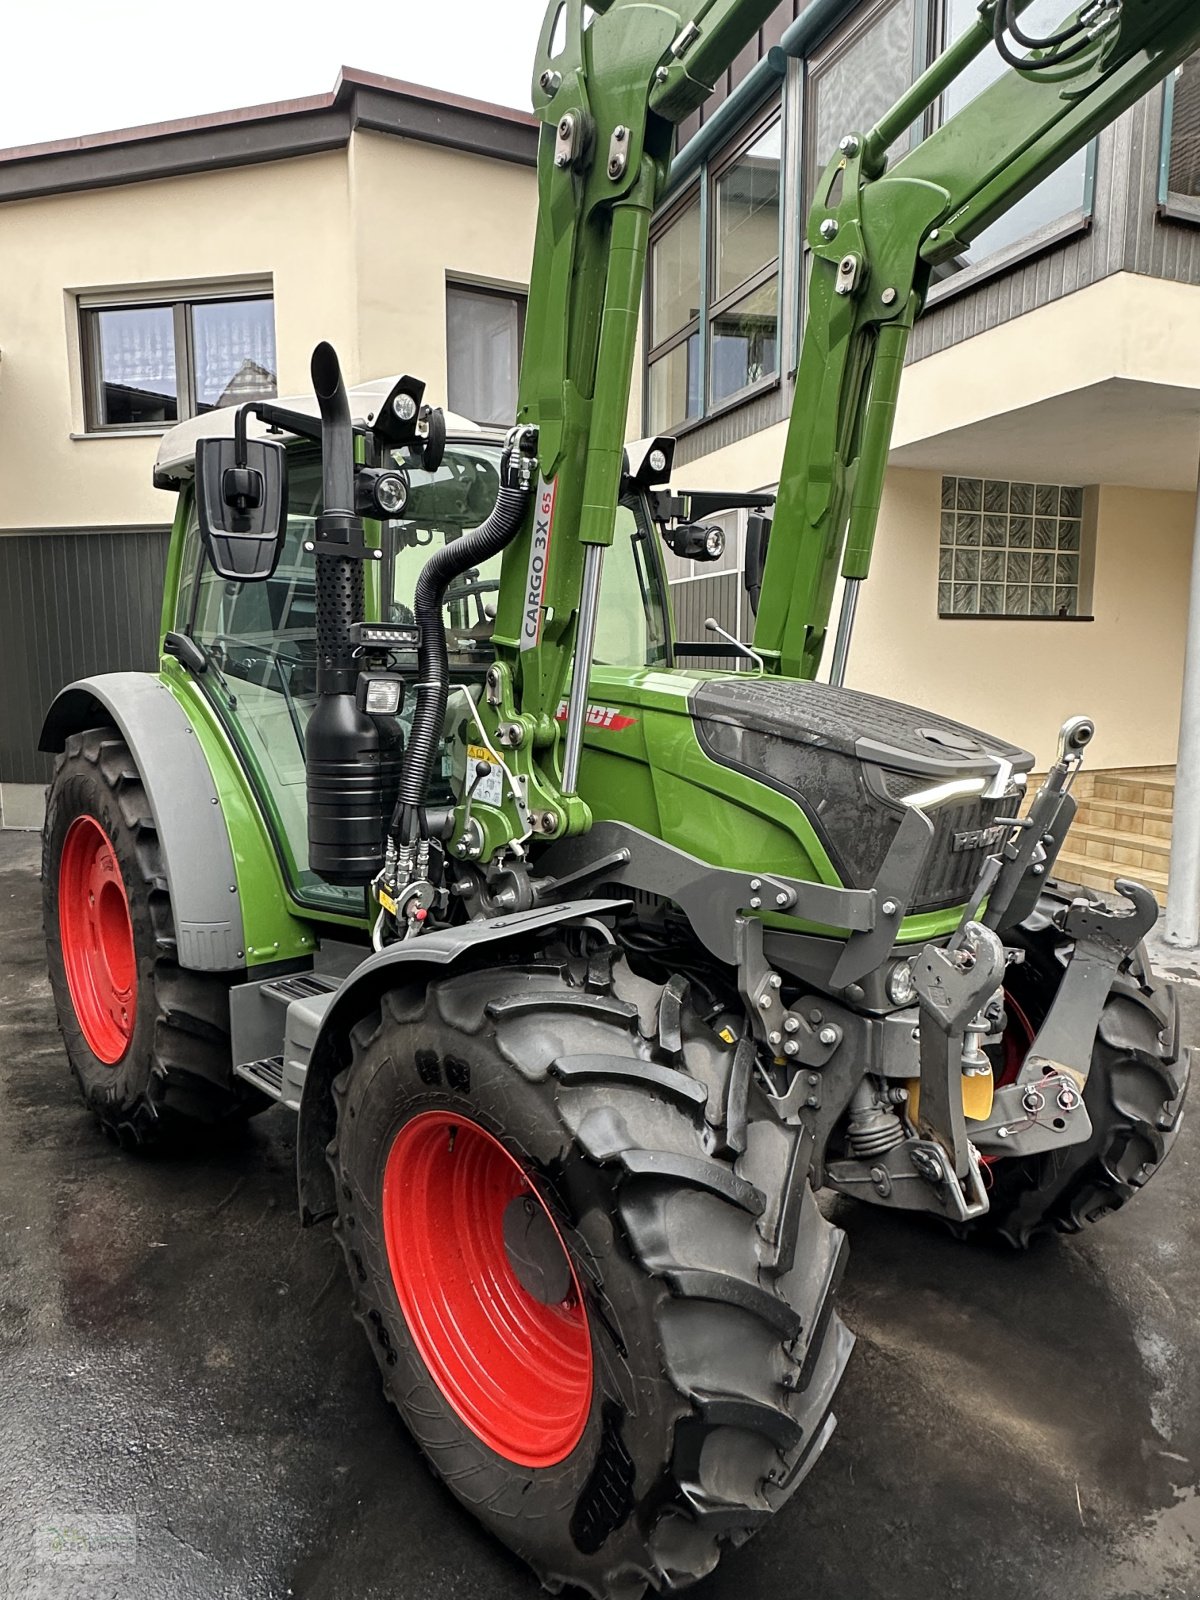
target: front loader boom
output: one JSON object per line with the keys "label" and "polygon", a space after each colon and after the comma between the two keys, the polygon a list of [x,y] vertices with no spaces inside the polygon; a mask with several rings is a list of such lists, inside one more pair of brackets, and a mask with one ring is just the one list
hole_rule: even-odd
{"label": "front loader boom", "polygon": [[[873,130],[848,130],[819,184],[807,234],[813,257],[805,333],[754,642],[768,672],[812,678],[822,660],[838,568],[848,581],[847,625],[859,583],[868,573],[908,336],[925,303],[933,267],[957,253],[1200,45],[1200,11],[1187,0],[1092,0],[1055,31],[1073,42],[1016,55],[1010,30],[1030,0],[983,0],[978,21],[930,67]],[[770,0],[722,0],[675,8],[633,0],[585,7],[581,0],[553,0],[546,15],[534,72],[533,100],[543,124],[539,154],[539,210],[519,394],[519,422],[537,429],[540,478],[524,526],[506,552],[495,632],[497,660],[488,689],[489,729],[513,752],[510,764],[526,783],[527,815],[507,797],[502,814],[489,813],[484,860],[533,832],[548,838],[587,830],[591,812],[575,790],[603,555],[612,539],[651,217],[666,180],[675,124],[692,111],[773,8]],[[1013,63],[996,82],[889,169],[886,151],[985,50],[995,47]],[[575,686],[564,724],[555,718],[572,674]]]}

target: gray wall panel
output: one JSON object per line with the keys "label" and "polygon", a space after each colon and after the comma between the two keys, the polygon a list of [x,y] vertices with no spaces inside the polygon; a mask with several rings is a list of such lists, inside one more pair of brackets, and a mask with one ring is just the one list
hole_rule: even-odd
{"label": "gray wall panel", "polygon": [[0,534],[0,679],[6,687],[0,712],[0,782],[35,783],[48,781],[53,760],[36,750],[43,715],[58,689],[75,679],[104,671],[153,668],[155,662],[169,532],[168,528]]}

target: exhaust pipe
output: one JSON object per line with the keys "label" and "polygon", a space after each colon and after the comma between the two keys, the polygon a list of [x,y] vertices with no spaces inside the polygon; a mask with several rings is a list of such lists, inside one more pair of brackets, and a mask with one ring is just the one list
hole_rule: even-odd
{"label": "exhaust pipe", "polygon": [[320,411],[322,444],[322,511],[316,522],[317,702],[306,730],[305,749],[309,865],[323,880],[339,886],[367,885],[383,866],[385,801],[394,794],[399,780],[400,748],[382,748],[379,727],[355,702],[359,670],[350,633],[352,624],[364,619],[363,522],[354,513],[353,431],[347,394],[334,347],[323,341],[312,353],[311,376]]}

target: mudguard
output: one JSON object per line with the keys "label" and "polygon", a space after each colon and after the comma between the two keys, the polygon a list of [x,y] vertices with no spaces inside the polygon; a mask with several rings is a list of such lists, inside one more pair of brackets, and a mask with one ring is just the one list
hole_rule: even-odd
{"label": "mudguard", "polygon": [[165,866],[180,965],[199,971],[224,971],[245,968],[245,942],[237,875],[227,826],[207,760],[185,712],[160,679],[150,673],[120,672],[79,680],[60,691],[46,714],[38,744],[42,752],[61,753],[70,734],[110,722],[119,730],[134,757],[149,800]]}
{"label": "mudguard", "polygon": [[302,1091],[297,1130],[297,1180],[302,1223],[307,1225],[336,1213],[336,1197],[325,1151],[335,1132],[336,1121],[331,1084],[345,1063],[345,1042],[352,1026],[378,1002],[384,993],[399,986],[428,981],[483,950],[495,961],[505,946],[515,944],[544,929],[593,917],[619,908],[627,902],[608,898],[565,902],[429,933],[388,947],[366,958],[345,981],[327,1010],[312,1049]]}

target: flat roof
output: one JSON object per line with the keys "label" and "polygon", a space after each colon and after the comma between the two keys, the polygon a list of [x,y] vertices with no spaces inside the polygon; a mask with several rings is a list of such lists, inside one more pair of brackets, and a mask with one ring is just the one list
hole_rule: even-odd
{"label": "flat roof", "polygon": [[130,183],[239,165],[248,165],[345,146],[355,128],[364,128],[523,165],[535,165],[539,121],[530,113],[343,66],[330,93],[0,150],[0,202]]}

